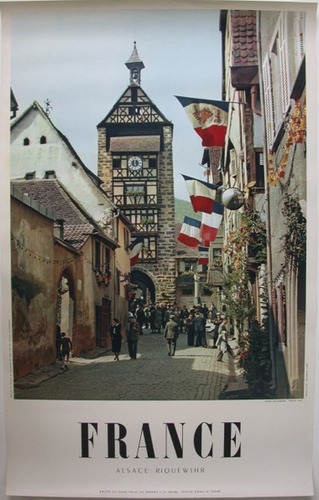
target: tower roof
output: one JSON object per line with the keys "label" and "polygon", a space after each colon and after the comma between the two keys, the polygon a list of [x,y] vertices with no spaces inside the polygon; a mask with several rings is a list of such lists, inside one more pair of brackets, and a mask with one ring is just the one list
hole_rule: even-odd
{"label": "tower roof", "polygon": [[140,58],[137,51],[136,45],[136,41],[134,41],[134,45],[132,53],[130,57],[126,63],[125,64],[130,71],[130,83],[140,84],[140,79],[141,81],[140,74],[142,69],[145,68],[143,61]]}
{"label": "tower roof", "polygon": [[143,69],[145,67],[143,63],[138,54],[136,46],[136,41],[134,41],[134,47],[132,53],[130,57],[126,63],[127,66],[132,64],[136,65],[137,62]]}

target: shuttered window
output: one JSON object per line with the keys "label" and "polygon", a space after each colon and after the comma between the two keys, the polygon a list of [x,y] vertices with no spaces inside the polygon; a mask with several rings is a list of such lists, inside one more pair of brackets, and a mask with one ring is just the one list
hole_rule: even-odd
{"label": "shuttered window", "polygon": [[272,149],[274,137],[274,107],[272,87],[271,69],[269,56],[267,56],[263,64],[263,75],[264,95],[265,117],[266,131],[267,147],[268,151]]}
{"label": "shuttered window", "polygon": [[302,61],[305,55],[305,15],[307,15],[303,12],[299,12],[301,13],[297,13],[296,24],[296,48],[297,66],[300,67]]}
{"label": "shuttered window", "polygon": [[264,60],[262,69],[263,73],[264,97],[266,128],[266,133],[268,150],[272,149],[275,138],[283,123],[285,116],[289,109],[290,103],[290,92],[289,69],[288,58],[287,35],[287,13],[283,12],[280,16],[272,41],[269,48],[269,52]]}
{"label": "shuttered window", "polygon": [[230,176],[235,177],[237,176],[237,157],[235,149],[231,149],[230,152],[230,169],[229,167],[230,172]]}
{"label": "shuttered window", "polygon": [[290,105],[290,84],[289,80],[288,57],[287,34],[287,13],[283,12],[280,17],[279,21],[278,44],[279,57],[280,71],[280,80],[282,92],[281,95],[282,113],[286,113]]}

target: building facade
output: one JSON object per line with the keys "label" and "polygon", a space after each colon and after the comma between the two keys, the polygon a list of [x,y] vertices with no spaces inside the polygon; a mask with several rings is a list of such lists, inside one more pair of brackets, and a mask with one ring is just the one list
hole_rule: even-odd
{"label": "building facade", "polygon": [[264,151],[267,182],[268,266],[268,281],[272,326],[271,335],[274,364],[274,383],[281,395],[291,397],[302,397],[304,388],[304,373],[306,290],[306,220],[307,190],[306,135],[305,21],[305,12],[278,12],[268,13],[263,11],[258,14],[258,21],[260,44],[260,69],[263,99],[263,115],[266,137]]}
{"label": "building facade", "polygon": [[[300,12],[221,11],[220,24],[223,43],[223,99],[230,101],[230,107],[227,138],[221,164],[224,188],[237,187],[244,195],[244,203],[241,209],[234,211],[226,210],[224,221],[224,274],[227,278],[232,297],[247,308],[246,318],[239,325],[241,330],[250,327],[252,319],[261,324],[267,319],[271,365],[271,388],[280,397],[301,397],[303,393],[304,377],[305,311],[306,173],[305,133],[306,121],[304,30],[304,14]],[[223,293],[228,292],[224,286]]]}
{"label": "building facade", "polygon": [[143,302],[175,301],[175,221],[172,144],[173,134],[173,126],[150,99],[141,87],[141,72],[144,67],[134,43],[133,52],[126,64],[130,74],[130,83],[112,109],[98,125],[98,176],[103,182],[103,188],[116,206],[120,209],[136,228],[133,238],[138,235],[143,237],[143,246],[138,262],[131,271],[131,282],[138,286]]}
{"label": "building facade", "polygon": [[230,103],[227,135],[221,161],[223,189],[235,188],[244,193],[244,204],[239,210],[225,210],[224,221],[224,241],[223,264],[227,280],[223,291],[226,301],[236,310],[234,320],[240,332],[247,330],[252,319],[260,322],[263,317],[263,310],[260,298],[263,292],[266,258],[266,251],[257,253],[259,246],[265,245],[265,224],[266,220],[263,163],[263,128],[259,88],[259,59],[257,37],[257,11],[233,11],[221,11],[220,26],[222,35],[223,57],[223,98]]}
{"label": "building facade", "polygon": [[[23,255],[32,270],[29,282],[36,280],[45,259],[54,269],[53,275],[48,272],[46,287],[53,296],[45,295],[50,311],[54,304],[54,318],[50,317],[49,331],[45,334],[50,336],[50,353],[54,351],[51,340],[56,336],[56,325],[60,326],[73,339],[74,351],[76,355],[91,349],[110,345],[110,330],[112,318],[117,316],[124,325],[127,320],[128,306],[128,289],[130,269],[129,243],[132,226],[126,218],[108,198],[101,188],[99,178],[86,168],[68,141],[56,128],[36,101],[11,124],[11,182],[22,194],[24,202],[28,198],[34,203],[39,203],[54,215],[54,231],[41,240],[41,232],[36,236],[36,223],[27,222],[22,236],[18,217],[13,219],[12,224],[20,234],[16,244],[23,244],[20,239],[27,240],[32,247],[32,241],[38,241],[38,258],[34,259],[32,253]],[[21,279],[19,272],[19,252],[13,254],[12,270]],[[18,295],[13,293],[14,304],[13,311],[18,311]],[[13,316],[14,329],[19,327],[19,314]],[[38,308],[30,304],[26,309],[29,315],[32,309],[35,315]],[[64,252],[73,254],[71,260],[63,256]],[[19,206],[25,209],[27,218],[28,207],[25,203]],[[46,245],[50,245],[50,256],[45,250]],[[43,357],[42,364],[46,364],[47,358]],[[33,334],[31,329],[29,333],[31,338]]]}

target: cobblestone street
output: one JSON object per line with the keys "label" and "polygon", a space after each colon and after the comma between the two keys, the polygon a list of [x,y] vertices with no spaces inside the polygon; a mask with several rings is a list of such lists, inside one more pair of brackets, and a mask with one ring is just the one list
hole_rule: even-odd
{"label": "cobblestone street", "polygon": [[137,360],[131,360],[129,356],[126,343],[123,344],[119,362],[115,361],[111,352],[105,352],[101,355],[92,359],[85,357],[71,359],[69,370],[62,372],[60,363],[38,370],[27,376],[16,381],[15,388],[15,398],[20,399],[86,400],[214,400],[219,399],[220,394],[228,384],[241,380],[240,374],[235,361],[226,354],[222,362],[217,362],[216,358],[218,353],[217,349],[187,346],[187,336],[182,334],[178,339],[175,357],[168,357],[166,343],[161,334],[141,335],[138,345],[138,355]]}

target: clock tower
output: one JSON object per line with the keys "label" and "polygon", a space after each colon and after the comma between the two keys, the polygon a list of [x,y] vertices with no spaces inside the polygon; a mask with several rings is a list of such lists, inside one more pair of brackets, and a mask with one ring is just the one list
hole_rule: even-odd
{"label": "clock tower", "polygon": [[137,232],[131,237],[143,236],[143,248],[137,263],[131,270],[131,282],[138,286],[145,302],[175,301],[176,296],[175,279],[175,251],[176,247],[175,230],[173,165],[172,147],[173,126],[150,99],[141,87],[141,72],[145,66],[139,57],[135,42],[131,56],[125,64],[130,72],[129,85],[108,114],[98,125],[98,175],[103,182],[102,187],[135,227]]}

